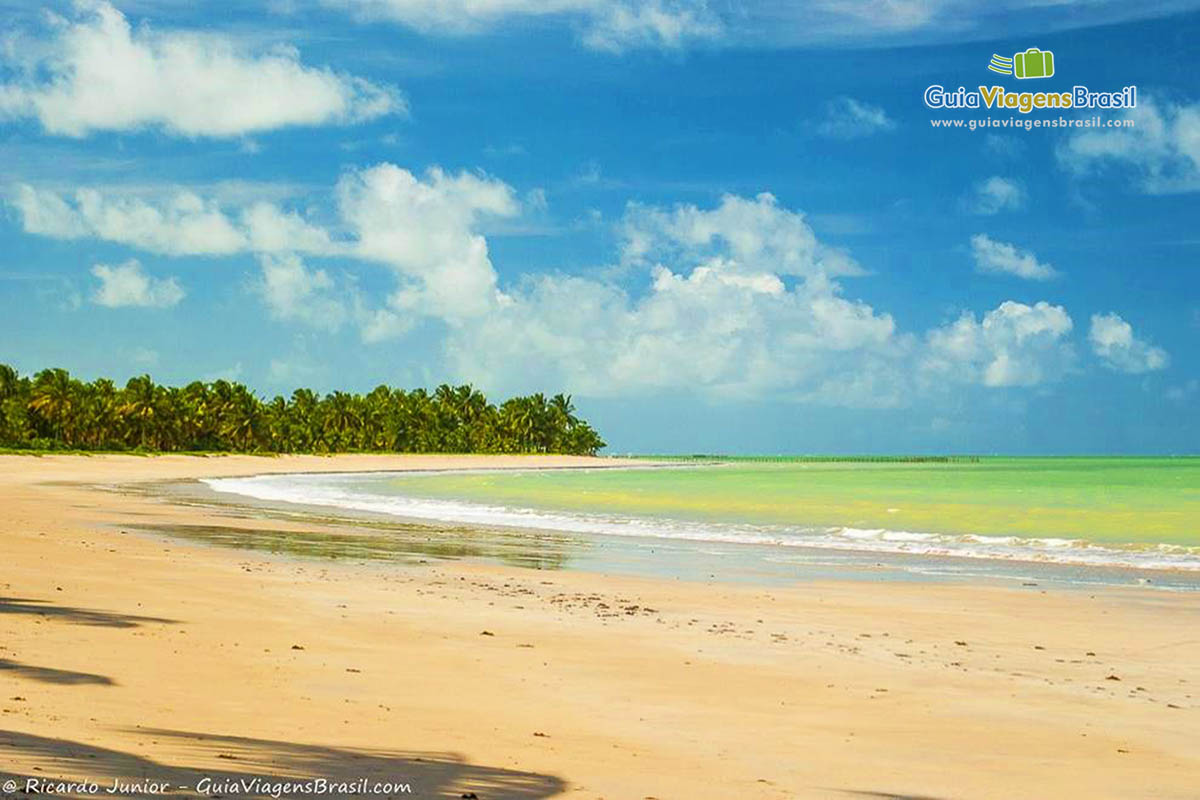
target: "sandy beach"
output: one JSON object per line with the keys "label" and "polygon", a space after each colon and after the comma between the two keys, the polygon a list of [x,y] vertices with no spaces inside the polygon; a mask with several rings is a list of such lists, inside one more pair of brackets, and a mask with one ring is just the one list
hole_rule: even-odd
{"label": "sandy beach", "polygon": [[[175,503],[156,495],[111,489],[139,482],[276,472],[590,465],[596,460],[572,457],[395,456],[291,457],[2,456],[0,471],[0,777],[25,780],[164,781],[175,795],[238,795],[223,785],[246,776],[408,784],[415,797],[577,798],[1194,798],[1200,779],[1200,601],[1191,594],[1144,590],[1087,590],[854,581],[763,588],[437,561],[409,564],[304,559],[198,544],[146,532],[185,524],[302,531],[307,523]],[[241,796],[267,796],[263,785]]]}

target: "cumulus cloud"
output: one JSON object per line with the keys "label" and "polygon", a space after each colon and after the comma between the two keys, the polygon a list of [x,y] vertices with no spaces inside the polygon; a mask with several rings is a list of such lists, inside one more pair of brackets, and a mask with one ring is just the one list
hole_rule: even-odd
{"label": "cumulus cloud", "polygon": [[[868,304],[841,298],[831,284],[814,279],[788,290],[777,275],[741,273],[725,262],[713,262],[678,273],[660,265],[651,271],[651,285],[645,295],[636,298],[614,284],[577,277],[548,275],[531,278],[492,313],[452,331],[447,351],[458,372],[500,385],[516,380],[542,386],[560,382],[586,394],[602,395],[682,390],[723,395],[781,394],[856,405],[890,405],[896,401],[895,386],[883,379],[905,344],[895,337],[895,323],[889,315],[876,313]],[[848,392],[855,382],[871,382],[879,392]],[[874,377],[864,373],[873,356],[881,369]]]}
{"label": "cumulus cloud", "polygon": [[1019,182],[998,176],[992,176],[975,184],[966,200],[968,208],[974,213],[982,215],[994,215],[1007,210],[1018,210],[1025,205],[1025,191]]}
{"label": "cumulus cloud", "polygon": [[1123,116],[1134,123],[1133,127],[1107,128],[1077,132],[1063,141],[1057,151],[1059,162],[1076,174],[1088,174],[1110,169],[1127,171],[1143,191],[1150,193],[1190,192],[1200,190],[1200,103],[1176,103],[1146,96],[1138,98],[1138,107],[1123,112]]}
{"label": "cumulus cloud", "polygon": [[721,35],[723,26],[716,15],[710,12],[705,2],[665,2],[661,0],[643,0],[629,3],[604,3],[594,15],[583,37],[584,43],[592,48],[614,52],[640,47],[660,47],[678,49],[691,42],[715,39]]}
{"label": "cumulus cloud", "polygon": [[294,211],[286,211],[269,202],[257,201],[240,211],[239,220],[245,243],[245,249],[257,252],[273,252],[294,251],[319,255],[333,255],[341,252],[341,247],[333,241],[327,230],[306,220]]}
{"label": "cumulus cloud", "polygon": [[393,267],[403,284],[388,300],[392,310],[455,319],[479,315],[499,302],[495,272],[490,259],[487,241],[477,228],[486,218],[515,216],[521,208],[512,188],[502,181],[465,171],[454,175],[433,167],[422,179],[402,168],[387,163],[344,175],[336,189],[339,215],[354,237],[352,252],[357,256]]}
{"label": "cumulus cloud", "polygon": [[347,316],[347,308],[342,296],[335,289],[334,282],[325,270],[308,268],[297,255],[289,254],[281,256],[260,255],[261,278],[255,285],[255,290],[260,294],[272,317],[281,320],[299,321],[314,327],[335,331],[341,327]]}
{"label": "cumulus cloud", "polygon": [[724,257],[728,271],[761,274],[847,276],[864,274],[858,264],[843,252],[820,243],[802,213],[780,207],[776,198],[768,193],[761,193],[753,198],[725,195],[715,209],[703,210],[694,205],[681,205],[668,209],[631,204],[620,227],[622,236],[622,260],[626,263],[648,264],[658,260],[695,261]]}
{"label": "cumulus cloud", "polygon": [[1106,314],[1096,314],[1091,317],[1091,325],[1088,338],[1094,352],[1106,366],[1117,371],[1136,374],[1163,369],[1169,365],[1169,356],[1165,351],[1134,335],[1132,326],[1115,313],[1111,312]]}
{"label": "cumulus cloud", "polygon": [[[431,169],[420,176],[390,163],[344,173],[332,194],[330,229],[265,201],[243,200],[240,206],[197,197],[140,198],[63,196],[28,187],[14,199],[28,230],[61,237],[100,236],[159,253],[256,253],[261,270],[251,286],[273,318],[333,332],[350,325],[369,343],[402,336],[421,320],[437,321],[449,372],[493,389],[520,390],[566,386],[583,395],[634,395],[681,391],[727,397],[785,397],[813,403],[863,407],[901,406],[923,393],[962,383],[994,388],[1032,386],[1056,380],[1072,367],[1071,319],[1060,306],[1006,302],[978,319],[971,313],[924,334],[902,331],[889,313],[848,295],[848,280],[866,274],[849,255],[818,240],[802,212],[782,206],[773,195],[726,196],[712,206],[629,204],[618,226],[617,269],[587,275],[532,273],[502,285],[492,262],[485,230],[525,210],[511,186],[485,174]],[[385,267],[395,279],[390,289],[377,293],[364,292],[356,281],[305,260],[327,258]]]}
{"label": "cumulus cloud", "polygon": [[458,374],[498,386],[570,386],[581,394],[598,395],[691,391],[722,396],[784,396],[813,403],[865,407],[903,406],[918,394],[964,384],[995,388],[1036,386],[1060,379],[1073,365],[1072,320],[1064,308],[1043,301],[1031,306],[1009,300],[979,319],[970,313],[921,337],[900,330],[891,315],[846,296],[839,277],[858,272],[845,256],[828,261],[800,213],[780,207],[769,194],[754,198],[726,197],[715,208],[628,206],[623,226],[622,258],[630,270],[644,270],[650,284],[639,294],[604,279],[549,274],[530,276],[504,294],[505,302],[489,313],[451,330],[446,351]]}
{"label": "cumulus cloud", "polygon": [[130,260],[121,264],[112,266],[101,264],[94,265],[90,272],[101,282],[92,295],[92,301],[96,304],[112,308],[123,307],[142,307],[165,308],[174,306],[185,296],[185,292],[174,277],[159,279],[146,274],[137,260]]}
{"label": "cumulus cloud", "polygon": [[21,215],[26,232],[67,239],[93,237],[126,244],[151,252],[172,255],[200,254],[223,255],[240,251],[245,248],[244,236],[211,200],[205,200],[191,192],[178,192],[166,203],[155,205],[136,197],[106,195],[94,189],[80,189],[70,198],[26,185],[19,185],[12,203]]}
{"label": "cumulus cloud", "polygon": [[78,189],[72,196],[23,184],[17,186],[9,202],[18,210],[25,232],[63,239],[96,238],[127,245],[153,253],[176,256],[191,255],[219,256],[249,251],[260,252],[296,251],[319,254],[334,254],[339,250],[326,231],[305,221],[296,213],[261,200],[239,209],[227,209],[215,199],[202,197],[190,190],[177,190],[149,198],[119,190]]}
{"label": "cumulus cloud", "polygon": [[1032,306],[1013,301],[1005,301],[978,321],[971,312],[965,312],[954,322],[928,332],[926,339],[926,349],[920,366],[926,375],[979,383],[990,387],[1031,386],[1058,379],[1069,369],[1074,359],[1074,349],[1068,337],[1074,324],[1064,308],[1041,301]]}
{"label": "cumulus cloud", "polygon": [[312,328],[335,332],[348,323],[355,325],[364,343],[376,343],[395,338],[409,332],[421,314],[390,307],[397,302],[393,299],[381,306],[372,304],[350,279],[336,280],[324,269],[310,267],[296,254],[273,255],[263,254],[259,256],[260,274],[251,284],[252,291],[259,296],[273,319],[301,324]]}
{"label": "cumulus cloud", "polygon": [[405,169],[386,163],[342,175],[333,196],[340,235],[335,239],[327,228],[271,202],[222,203],[187,190],[157,191],[146,197],[125,191],[83,188],[70,195],[20,184],[9,198],[27,232],[63,239],[98,238],[158,254],[224,256],[240,253],[350,257],[389,266],[398,278],[398,286],[386,300],[386,307],[369,312],[368,339],[388,338],[408,328],[412,319],[425,316],[453,320],[483,313],[502,301],[486,238],[479,228],[486,220],[514,217],[523,209],[512,187],[500,180],[472,172],[449,173],[435,167],[420,177]]}
{"label": "cumulus cloud", "polygon": [[984,234],[976,234],[971,239],[971,250],[977,271],[982,273],[1007,274],[1031,280],[1044,281],[1059,277],[1060,273],[1049,264],[1039,262],[1031,252],[1018,249],[1015,245],[994,240]]}
{"label": "cumulus cloud", "polygon": [[230,38],[208,33],[156,30],[143,26],[134,29],[124,15],[107,2],[81,3],[73,20],[55,17],[49,38],[22,41],[10,51],[27,55],[22,61],[7,64],[18,74],[13,81],[0,85],[0,117],[35,118],[48,133],[79,138],[95,131],[125,131],[153,128],[186,137],[235,137],[291,126],[355,122],[405,110],[404,102],[396,90],[329,70],[303,65],[296,50],[280,47],[264,52],[250,52]]}
{"label": "cumulus cloud", "polygon": [[458,35],[478,33],[508,20],[536,17],[560,17],[582,26],[582,42],[591,48],[612,51],[644,47],[678,48],[692,41],[713,39],[721,34],[724,25],[704,0],[499,0],[325,0],[326,5],[344,8],[361,18],[395,21],[424,32]]}
{"label": "cumulus cloud", "polygon": [[824,118],[819,122],[817,129],[820,134],[829,138],[846,139],[855,139],[894,129],[897,125],[882,108],[850,97],[840,97],[827,104]]}
{"label": "cumulus cloud", "polygon": [[800,213],[780,207],[774,197],[764,193],[754,198],[727,196],[712,210],[686,205],[665,208],[630,204],[621,225],[621,259],[629,270],[646,276],[650,285],[636,296],[615,283],[594,278],[548,274],[531,276],[508,290],[493,311],[452,329],[446,351],[457,372],[494,385],[567,385],[584,394],[650,393],[681,389],[728,396],[779,393],[815,401],[887,406],[898,402],[900,360],[911,338],[897,335],[894,320],[864,303],[844,298],[834,276],[860,273],[851,259],[819,243]]}

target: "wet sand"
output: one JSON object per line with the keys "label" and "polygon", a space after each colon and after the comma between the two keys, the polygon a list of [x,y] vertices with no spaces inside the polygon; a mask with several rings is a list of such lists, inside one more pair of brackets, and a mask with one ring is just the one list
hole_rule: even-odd
{"label": "wet sand", "polygon": [[409,783],[416,797],[538,798],[1043,797],[1194,797],[1200,774],[1200,598],[1184,593],[841,581],[764,588],[510,567],[430,558],[400,562],[295,557],[202,544],[152,533],[182,526],[254,530],[281,536],[322,526],[302,518],[280,520],[242,511],[180,505],[158,496],[107,490],[96,486],[258,472],[584,465],[591,459],[451,457],[4,457],[0,461],[0,775],[17,779],[145,778],[217,792],[221,782],[252,775]]}

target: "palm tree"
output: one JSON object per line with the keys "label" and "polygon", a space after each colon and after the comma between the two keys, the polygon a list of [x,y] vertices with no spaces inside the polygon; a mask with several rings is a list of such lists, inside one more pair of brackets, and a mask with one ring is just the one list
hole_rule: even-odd
{"label": "palm tree", "polygon": [[362,450],[404,452],[549,452],[596,453],[605,443],[587,423],[577,417],[570,395],[512,397],[498,408],[471,385],[439,385],[432,394],[421,388],[409,392],[381,385],[365,395],[335,391],[323,397],[308,389],[296,389],[288,400],[279,395],[266,404],[245,385],[222,380],[207,384],[196,380],[181,388],[159,386],[147,375],[133,377],[119,391],[110,380],[103,378],[84,384],[62,369],[46,369],[29,380],[7,365],[0,365],[0,445],[19,447],[59,445],[92,449],[133,447],[162,450],[217,450],[295,452]]}
{"label": "palm tree", "polygon": [[320,438],[320,431],[318,409],[318,398],[311,389],[301,388],[294,391],[291,396],[287,411],[290,422],[290,441],[294,450],[302,452],[312,452]]}
{"label": "palm tree", "polygon": [[35,376],[29,407],[33,411],[46,423],[53,437],[68,445],[72,444],[74,436],[71,428],[72,416],[76,407],[76,383],[65,369],[56,368],[43,370]]}
{"label": "palm tree", "polygon": [[213,449],[216,445],[216,436],[213,404],[209,387],[199,381],[193,381],[173,395],[173,411],[177,418],[177,423],[180,449],[195,450]]}
{"label": "palm tree", "polygon": [[222,437],[231,444],[231,449],[243,452],[256,451],[261,449],[266,438],[266,418],[261,401],[246,387],[238,382],[231,385],[230,395],[223,409],[221,433]]}
{"label": "palm tree", "polygon": [[17,370],[6,364],[0,364],[0,401],[6,400],[16,394],[19,389],[20,379]]}
{"label": "palm tree", "polygon": [[119,410],[128,425],[136,446],[145,448],[157,443],[155,429],[158,413],[159,388],[148,375],[141,375],[128,381],[122,394],[124,402]]}
{"label": "palm tree", "polygon": [[326,436],[326,443],[332,445],[331,450],[347,449],[346,445],[353,439],[354,433],[362,421],[357,413],[353,396],[340,391],[336,391],[325,397],[324,432]]}
{"label": "palm tree", "polygon": [[80,429],[80,443],[94,449],[101,449],[116,441],[118,414],[117,391],[112,381],[104,377],[82,386],[80,409],[78,415]]}
{"label": "palm tree", "polygon": [[33,430],[29,416],[29,381],[20,377],[18,371],[6,364],[0,364],[0,445],[15,447],[24,446],[33,439]]}

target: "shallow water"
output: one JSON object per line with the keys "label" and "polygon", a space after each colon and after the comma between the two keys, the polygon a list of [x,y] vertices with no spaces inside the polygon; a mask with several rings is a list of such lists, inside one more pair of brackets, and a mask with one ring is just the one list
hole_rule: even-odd
{"label": "shallow water", "polygon": [[1026,577],[1052,567],[1069,582],[1145,582],[1191,588],[1200,580],[1200,459],[985,459],[978,463],[946,464],[743,463],[665,468],[464,472],[282,475],[205,481],[215,490],[258,499],[517,532],[526,537],[551,532],[571,537],[564,566],[605,553],[604,560],[623,562],[622,571],[653,574],[717,574],[705,562],[734,562],[748,575],[843,568],[896,568],[913,575]]}

